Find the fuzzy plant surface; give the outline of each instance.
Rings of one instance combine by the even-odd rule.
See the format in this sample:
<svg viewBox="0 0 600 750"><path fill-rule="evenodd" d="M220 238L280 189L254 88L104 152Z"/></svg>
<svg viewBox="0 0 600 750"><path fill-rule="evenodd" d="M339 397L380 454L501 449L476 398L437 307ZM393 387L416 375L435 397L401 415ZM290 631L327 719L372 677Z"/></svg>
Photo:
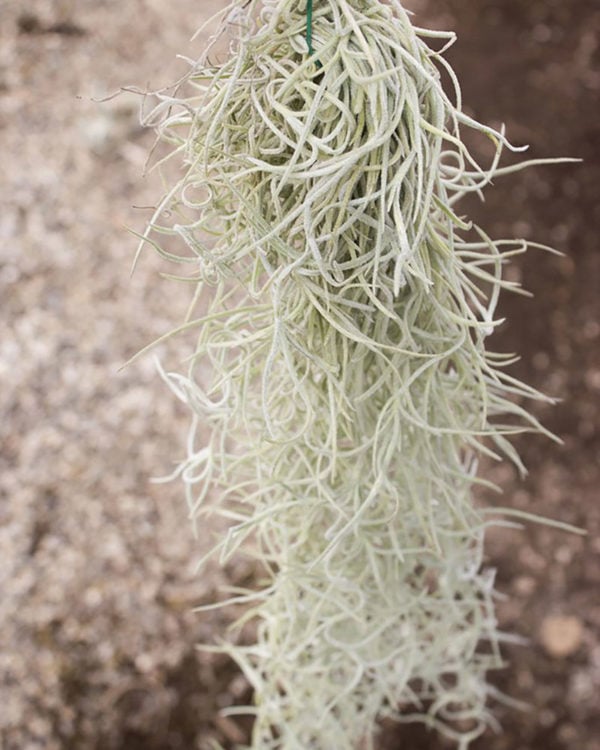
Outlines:
<svg viewBox="0 0 600 750"><path fill-rule="evenodd" d="M224 563L235 553L256 559L262 575L253 589L232 589L228 601L247 604L241 622L255 622L255 643L236 646L234 638L216 645L235 659L254 688L254 705L239 710L255 715L252 750L347 750L373 747L380 718L426 722L465 747L494 722L487 700L497 696L485 673L502 665L494 606L494 573L483 567L484 536L490 524L518 525L507 509L478 507L473 500L479 456L508 460L525 471L509 437L522 432L547 432L522 406L523 399L550 400L506 371L513 357L487 349L486 340L500 322L495 311L501 290L523 291L502 275L506 263L533 243L493 239L457 211L461 199L518 167L498 167L503 148L513 149L502 132L480 124L463 112L459 82L443 56L455 35L416 28L398 0L235 0L221 14L222 29L233 39L227 59L215 65L208 50L174 94L162 93L148 121L185 171L166 194L142 239L170 260L191 265L186 280L197 286L188 320L177 330L196 329L197 342L186 372L165 374L173 390L194 412L186 457L176 472L185 483L190 516L202 534L216 515L227 519L228 530L211 551ZM494 145L490 165L480 166L463 142L465 130L474 131ZM181 238L181 255L164 248L164 234Z"/></svg>

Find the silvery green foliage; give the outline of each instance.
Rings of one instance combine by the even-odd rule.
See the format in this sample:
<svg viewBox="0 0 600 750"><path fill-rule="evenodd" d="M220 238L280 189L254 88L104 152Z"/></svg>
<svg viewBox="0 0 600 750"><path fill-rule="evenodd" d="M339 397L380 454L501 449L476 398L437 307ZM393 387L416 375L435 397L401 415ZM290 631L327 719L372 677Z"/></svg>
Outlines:
<svg viewBox="0 0 600 750"><path fill-rule="evenodd" d="M188 78L189 96L162 96L151 122L186 166L185 176L167 195L144 237L169 258L193 263L197 294L186 328L197 328L198 340L188 374L168 374L169 383L195 413L187 460L180 467L192 517L202 528L206 517L219 513L230 522L229 531L213 550L223 563L241 549L261 562L265 578L256 590L233 592L258 625L252 646L223 645L247 675L255 691L254 750L342 750L372 746L378 717L426 721L465 746L489 724L487 670L500 666L492 571L481 568L484 533L493 518L472 502L478 456L505 457L523 469L508 437L524 431L544 431L519 404L520 398L544 398L506 373L509 357L486 350L485 340L498 323L495 312L500 289L520 290L501 276L506 261L528 247L524 241L494 241L455 211L467 193L480 193L494 176L512 170L497 168L505 134L475 122L462 111L459 84L442 55L455 37L415 28L398 1L330 0L315 3L312 58L306 46L306 0L236 0L222 15L237 39L226 62L211 67L208 56L194 66ZM461 130L476 130L494 144L495 155L489 168L480 167L464 144ZM159 248L160 233L179 235L188 250L181 259ZM454 89L447 95L441 85L440 69L448 73ZM211 434L207 442L197 437L198 426Z"/></svg>

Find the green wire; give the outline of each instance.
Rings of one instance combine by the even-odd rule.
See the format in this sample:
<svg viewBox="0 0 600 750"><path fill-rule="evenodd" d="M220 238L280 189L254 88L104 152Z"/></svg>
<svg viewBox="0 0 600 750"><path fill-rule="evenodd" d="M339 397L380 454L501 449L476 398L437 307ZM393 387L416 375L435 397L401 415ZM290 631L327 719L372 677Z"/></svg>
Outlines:
<svg viewBox="0 0 600 750"><path fill-rule="evenodd" d="M312 57L314 53L314 50L312 42L313 22L313 0L307 0L307 4L306 13L307 17L306 38L307 44L308 46L309 56ZM316 60L316 64L317 68L321 68L323 66L319 60Z"/></svg>
<svg viewBox="0 0 600 750"><path fill-rule="evenodd" d="M312 27L313 5L313 0L307 0L307 18L306 39L310 56L314 55L314 51L312 43Z"/></svg>

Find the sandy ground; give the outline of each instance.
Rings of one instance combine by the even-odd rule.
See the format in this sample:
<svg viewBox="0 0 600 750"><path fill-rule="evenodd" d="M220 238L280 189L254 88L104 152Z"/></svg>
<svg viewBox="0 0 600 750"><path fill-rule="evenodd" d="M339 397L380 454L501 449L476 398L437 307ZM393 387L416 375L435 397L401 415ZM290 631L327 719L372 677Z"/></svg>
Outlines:
<svg viewBox="0 0 600 750"><path fill-rule="evenodd" d="M199 55L206 37L189 42L192 32L221 1L111 0L0 1L0 301L4 326L0 341L0 630L0 746L3 750L208 748L211 736L229 743L244 741L244 726L219 717L218 708L247 699L245 682L228 662L198 653L193 646L227 626L221 618L191 613L191 607L210 598L222 582L247 575L241 564L198 578L193 565L209 541L206 531L193 539L179 485L151 484L151 478L168 473L182 453L187 415L167 392L148 357L119 372L128 357L181 320L187 299L178 285L158 278L159 263L147 254L132 279L128 274L136 243L124 228L141 229L152 205L161 189L155 177L141 177L152 136L140 129L135 96L97 102L123 85L160 88L186 70L175 54ZM465 96L478 117L495 123L500 113L515 141L534 143L533 156L564 154L586 157L585 166L533 171L496 187L484 208L474 208L493 235L537 237L568 252L564 260L535 255L513 270L537 296L535 301L512 300L504 305L508 320L497 346L524 353L516 374L564 400L560 407L539 414L566 442L561 449L538 440L521 443L532 477L520 486L507 468L489 469L507 488L507 502L589 528L587 540L538 527L522 535L497 535L490 540L490 560L509 599L499 607L504 626L531 637L531 646L509 651L511 667L498 677L498 686L534 704L529 714L501 709L505 735L486 737L477 747L499 750L599 750L600 723L595 706L600 685L598 504L599 270L597 243L600 197L597 165L600 13L591 2L432 1L422 4L421 24L459 29L462 42L450 58L463 79ZM422 729L388 729L381 747L433 750L444 746ZM174 343L158 353L176 363L181 352Z"/></svg>

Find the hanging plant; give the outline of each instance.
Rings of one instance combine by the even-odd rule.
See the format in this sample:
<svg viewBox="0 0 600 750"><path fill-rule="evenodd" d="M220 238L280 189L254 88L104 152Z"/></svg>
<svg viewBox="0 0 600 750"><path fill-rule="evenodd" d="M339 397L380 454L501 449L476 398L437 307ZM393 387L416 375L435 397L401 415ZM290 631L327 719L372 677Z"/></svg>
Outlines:
<svg viewBox="0 0 600 750"><path fill-rule="evenodd" d="M455 35L416 28L399 2L367 0L235 0L219 15L235 41L226 62L212 66L208 53L196 63L175 95L161 95L150 122L187 170L162 201L143 238L169 259L190 264L196 291L188 321L178 330L197 329L198 339L187 373L164 375L195 414L186 458L177 471L185 483L191 518L204 530L216 514L228 520L229 530L212 551L223 563L240 551L259 561L263 577L253 590L233 590L232 600L248 604L243 620L255 619L257 640L251 645L218 645L235 659L255 690L253 748L289 750L371 748L378 719L423 720L464 747L494 721L488 709L486 672L502 665L494 606L494 574L482 567L485 530L517 511L477 507L471 495L476 484L489 484L477 474L477 457L506 458L525 471L508 438L521 432L548 432L521 405L522 399L551 400L508 374L511 357L486 349L486 339L500 322L495 311L501 289L523 293L518 284L502 277L506 263L535 243L493 239L457 211L460 199L519 167L498 167L503 148L515 151L502 132L480 124L463 112L459 82L443 56ZM463 131L476 131L494 144L491 165L481 167L464 143ZM181 257L161 249L160 235L178 235L187 248ZM449 93L442 88L441 71L452 84Z"/></svg>

